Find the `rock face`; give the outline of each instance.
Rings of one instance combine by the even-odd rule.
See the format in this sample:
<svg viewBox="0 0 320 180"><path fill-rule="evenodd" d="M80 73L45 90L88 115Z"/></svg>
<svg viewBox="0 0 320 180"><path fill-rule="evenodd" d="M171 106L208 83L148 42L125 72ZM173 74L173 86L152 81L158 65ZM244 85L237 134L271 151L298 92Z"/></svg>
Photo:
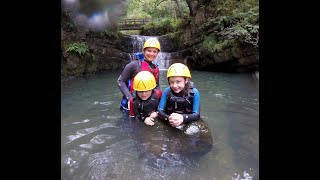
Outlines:
<svg viewBox="0 0 320 180"><path fill-rule="evenodd" d="M194 15L182 29L183 29L182 33L179 39L179 48L184 49L189 49L191 56L188 56L188 65L195 69L213 71L236 72L249 72L258 71L259 67L259 50L258 45L243 42L241 39L224 47L219 51L213 51L207 48L204 44L205 38L215 38L219 39L218 34L221 30L221 24L218 24L214 17L217 17L215 7L215 1L191 1L191 7ZM258 41L259 39L258 32L253 36Z"/></svg>
<svg viewBox="0 0 320 180"><path fill-rule="evenodd" d="M111 70L113 71L123 69L125 65L130 61L130 56L128 53L121 51L121 38L118 33L93 32L86 29L81 29L76 27L72 22L70 17L66 11L62 11L61 18L61 79L73 76L79 76L98 72ZM88 51L82 55L76 52L68 52L67 50L71 43L80 43L85 42L88 47Z"/></svg>

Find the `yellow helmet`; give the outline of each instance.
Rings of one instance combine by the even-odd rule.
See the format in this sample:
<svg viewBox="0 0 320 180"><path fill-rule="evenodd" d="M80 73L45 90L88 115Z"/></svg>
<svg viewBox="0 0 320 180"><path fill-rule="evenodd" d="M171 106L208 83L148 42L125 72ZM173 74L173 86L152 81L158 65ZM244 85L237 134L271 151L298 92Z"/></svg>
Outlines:
<svg viewBox="0 0 320 180"><path fill-rule="evenodd" d="M157 39L153 38L149 38L151 39L146 40L144 44L143 49L148 48L146 47L150 47L157 48L160 52L160 43Z"/></svg>
<svg viewBox="0 0 320 180"><path fill-rule="evenodd" d="M134 78L133 89L137 91L148 91L154 89L156 86L156 81L154 76L148 71L140 71Z"/></svg>
<svg viewBox="0 0 320 180"><path fill-rule="evenodd" d="M191 78L191 75L188 67L185 65L181 63L175 63L171 65L168 69L167 74L167 78L173 76L180 76L187 77Z"/></svg>

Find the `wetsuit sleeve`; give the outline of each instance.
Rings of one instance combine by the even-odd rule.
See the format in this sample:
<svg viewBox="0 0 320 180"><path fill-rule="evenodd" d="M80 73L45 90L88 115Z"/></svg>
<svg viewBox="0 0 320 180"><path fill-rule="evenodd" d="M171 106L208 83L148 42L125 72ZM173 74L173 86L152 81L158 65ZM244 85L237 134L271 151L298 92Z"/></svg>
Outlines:
<svg viewBox="0 0 320 180"><path fill-rule="evenodd" d="M182 114L183 116L183 123L186 123L199 120L200 118L200 95L199 91L195 88L193 88L194 96L193 105L193 109L192 114Z"/></svg>
<svg viewBox="0 0 320 180"><path fill-rule="evenodd" d="M168 92L170 89L170 87L168 87L163 91L159 105L158 112L158 117L163 120L166 120L167 122L169 115L165 113L166 102L167 98L166 96Z"/></svg>
<svg viewBox="0 0 320 180"><path fill-rule="evenodd" d="M117 81L118 81L118 86L123 95L128 99L132 97L127 86L128 86L128 80L131 79L138 73L139 67L138 63L135 63L138 61L134 61L126 65L124 69L119 77Z"/></svg>

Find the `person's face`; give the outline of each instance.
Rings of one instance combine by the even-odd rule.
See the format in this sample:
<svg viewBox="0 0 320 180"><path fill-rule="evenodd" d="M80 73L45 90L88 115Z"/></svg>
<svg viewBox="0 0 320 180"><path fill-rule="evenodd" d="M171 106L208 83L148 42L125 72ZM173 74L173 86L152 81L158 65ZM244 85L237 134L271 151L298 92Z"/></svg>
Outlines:
<svg viewBox="0 0 320 180"><path fill-rule="evenodd" d="M147 100L151 95L152 94L152 90L148 90L150 91L137 91L137 95L143 100Z"/></svg>
<svg viewBox="0 0 320 180"><path fill-rule="evenodd" d="M150 61L151 61L155 60L159 52L160 51L156 48L150 47L148 47L144 49L144 52L145 60Z"/></svg>
<svg viewBox="0 0 320 180"><path fill-rule="evenodd" d="M186 78L179 76L171 76L173 77L169 77L169 84L172 90L176 93L178 93L182 91L185 86L185 85L188 81L188 78Z"/></svg>

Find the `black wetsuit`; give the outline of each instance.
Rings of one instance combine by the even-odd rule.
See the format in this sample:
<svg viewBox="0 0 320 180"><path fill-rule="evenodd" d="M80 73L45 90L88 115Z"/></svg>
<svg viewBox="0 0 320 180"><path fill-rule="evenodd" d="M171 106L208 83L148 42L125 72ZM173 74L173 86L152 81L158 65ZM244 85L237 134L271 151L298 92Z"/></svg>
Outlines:
<svg viewBox="0 0 320 180"><path fill-rule="evenodd" d="M161 96L158 95L156 91L157 90L152 90L152 93L150 97L146 100L142 100L136 93L136 91L135 91L132 93L134 97L133 98L133 106L134 114L138 119L143 120L151 115L152 112L157 112L158 107Z"/></svg>
<svg viewBox="0 0 320 180"><path fill-rule="evenodd" d="M183 115L183 123L188 123L194 121L198 121L200 118L200 94L198 90L192 85L192 91L187 93L184 90L179 93L175 93L170 89L172 88L168 87L163 91L158 110L160 119L167 121L171 113L175 112Z"/></svg>

